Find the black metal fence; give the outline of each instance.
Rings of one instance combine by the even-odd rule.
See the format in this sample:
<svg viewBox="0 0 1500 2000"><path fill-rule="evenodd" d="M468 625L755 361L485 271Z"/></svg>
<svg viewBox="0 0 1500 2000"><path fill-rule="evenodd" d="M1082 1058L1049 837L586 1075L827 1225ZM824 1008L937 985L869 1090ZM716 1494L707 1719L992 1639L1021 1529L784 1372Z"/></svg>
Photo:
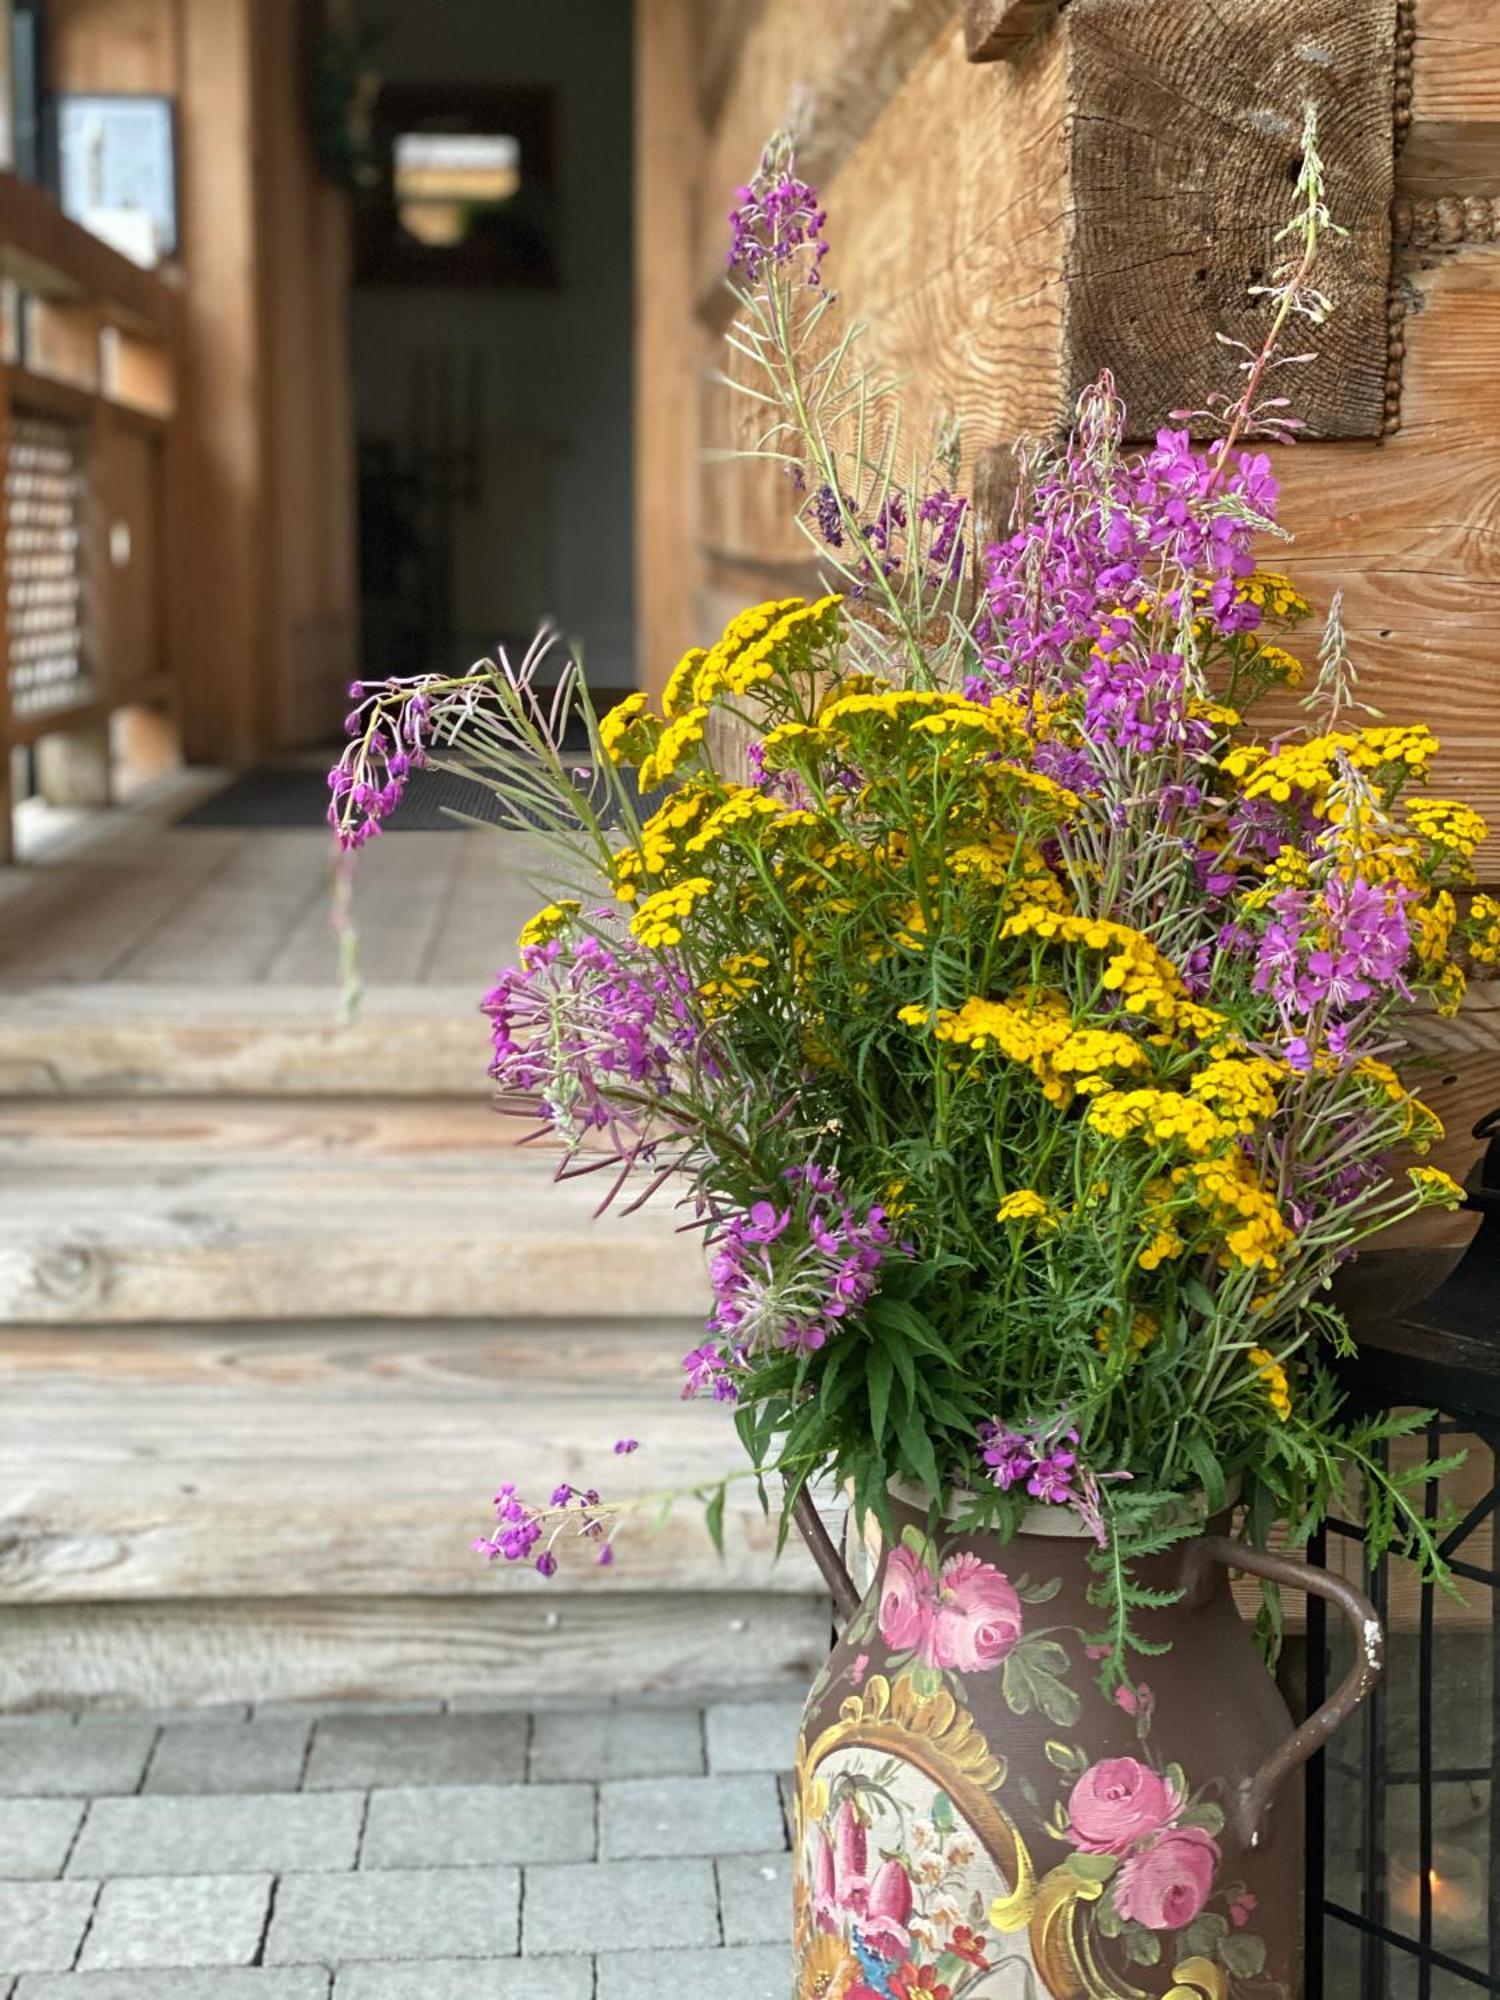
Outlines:
<svg viewBox="0 0 1500 2000"><path fill-rule="evenodd" d="M1500 1189L1492 1185L1500 1148L1495 1144L1475 1206L1488 1211L1475 1245L1451 1279L1409 1314L1360 1329L1361 1355L1348 1374L1350 1394L1370 1407L1432 1408L1437 1414L1413 1445L1433 1458L1460 1448L1467 1453L1462 1469L1426 1486L1429 1519L1458 1511L1441 1544L1462 1598L1422 1584L1410 1563L1392 1557L1376 1569L1371 1593L1388 1632L1386 1677L1361 1714L1308 1772L1307 2000L1468 2000L1500 1992L1500 1553L1496 1538L1500 1436ZM1316 1599L1310 1603L1306 1663L1308 1703L1315 1706L1346 1670L1349 1639ZM1356 1521L1331 1520L1309 1555L1353 1577L1363 1570L1362 1530Z"/></svg>

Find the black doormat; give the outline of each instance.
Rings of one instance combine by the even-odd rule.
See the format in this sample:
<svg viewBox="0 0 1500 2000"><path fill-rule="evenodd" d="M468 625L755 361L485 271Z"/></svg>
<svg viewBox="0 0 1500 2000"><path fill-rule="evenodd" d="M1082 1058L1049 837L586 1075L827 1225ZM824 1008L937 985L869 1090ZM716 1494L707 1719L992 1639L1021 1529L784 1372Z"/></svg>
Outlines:
<svg viewBox="0 0 1500 2000"><path fill-rule="evenodd" d="M301 829L325 826L329 796L326 772L314 766L263 766L233 779L220 791L186 811L175 823L185 828ZM450 771L426 769L409 774L401 803L385 823L390 831L454 831L461 823L454 814L500 827L514 828L535 823L530 816L475 779ZM612 809L605 817L611 821L616 815Z"/></svg>

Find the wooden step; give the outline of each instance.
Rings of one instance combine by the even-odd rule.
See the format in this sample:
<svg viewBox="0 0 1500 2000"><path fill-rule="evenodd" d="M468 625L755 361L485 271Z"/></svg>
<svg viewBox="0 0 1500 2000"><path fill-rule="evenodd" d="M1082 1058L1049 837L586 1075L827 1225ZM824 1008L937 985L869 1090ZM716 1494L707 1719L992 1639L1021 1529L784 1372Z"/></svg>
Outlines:
<svg viewBox="0 0 1500 2000"><path fill-rule="evenodd" d="M522 1600L433 1597L274 1601L231 1598L193 1603L32 1606L6 1609L0 1660L0 1710L52 1707L177 1707L239 1701L384 1699L479 1696L534 1707L550 1700L661 1697L688 1700L761 1692L803 1693L830 1651L832 1622L826 1604L811 1596L648 1594L622 1600L560 1591Z"/></svg>
<svg viewBox="0 0 1500 2000"><path fill-rule="evenodd" d="M0 985L0 1098L87 1094L364 1097L368 1095L486 1096L490 1032L478 1008L483 991L477 986L390 985L369 990L353 1023L343 1020L338 992L331 980L321 985L216 986L113 982Z"/></svg>
<svg viewBox="0 0 1500 2000"><path fill-rule="evenodd" d="M701 1246L667 1198L632 1216L594 1213L609 1182L597 1173L558 1184L546 1152L514 1144L519 1128L477 1106L428 1103L282 1107L161 1100L112 1107L9 1105L0 1126L0 1171L8 1191L0 1215L0 1323L92 1324L530 1316L619 1320L641 1315L701 1315L708 1297Z"/></svg>
<svg viewBox="0 0 1500 2000"><path fill-rule="evenodd" d="M691 1321L612 1331L537 1322L508 1328L340 1325L289 1329L97 1330L84 1335L12 1328L0 1343L0 1602L159 1601L227 1595L274 1598L365 1596L526 1597L549 1586L526 1567L485 1563L469 1545L491 1525L490 1499L502 1480L543 1502L561 1480L620 1499L695 1486L745 1468L729 1411L680 1398L681 1355L699 1336ZM625 1520L614 1564L600 1568L591 1545L558 1544L565 1587L587 1598L679 1589L799 1595L818 1585L800 1548L773 1563L775 1532L745 1476L729 1488L722 1559L707 1536L699 1503L678 1505L659 1527L654 1506ZM623 1436L642 1440L638 1452L617 1457L612 1446Z"/></svg>

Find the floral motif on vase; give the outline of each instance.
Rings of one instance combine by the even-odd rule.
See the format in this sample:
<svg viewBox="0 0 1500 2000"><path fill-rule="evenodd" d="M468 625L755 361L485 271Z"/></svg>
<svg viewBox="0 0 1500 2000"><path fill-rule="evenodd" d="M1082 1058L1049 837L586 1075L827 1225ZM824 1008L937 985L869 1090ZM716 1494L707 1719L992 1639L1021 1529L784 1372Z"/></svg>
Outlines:
<svg viewBox="0 0 1500 2000"><path fill-rule="evenodd" d="M1151 1745L1154 1704L1148 1688L1123 1689L1115 1701L1135 1722L1136 1755L1096 1757L1072 1737L1092 1675L1082 1632L1047 1619L1057 1582L1033 1584L968 1551L944 1556L913 1529L887 1555L878 1590L865 1600L808 1711L835 1718L809 1727L799 1748L798 1869L794 1892L795 2000L1177 2000L1288 2000L1285 1984L1268 1975L1266 1945L1254 1926L1256 1898L1223 1867L1222 1781L1193 1782L1179 1764L1162 1762ZM970 1710L975 1679L995 1676L1006 1713L1045 1722L1050 1789L1008 1771L1002 1745L988 1740ZM836 1682L844 1698L829 1711Z"/></svg>

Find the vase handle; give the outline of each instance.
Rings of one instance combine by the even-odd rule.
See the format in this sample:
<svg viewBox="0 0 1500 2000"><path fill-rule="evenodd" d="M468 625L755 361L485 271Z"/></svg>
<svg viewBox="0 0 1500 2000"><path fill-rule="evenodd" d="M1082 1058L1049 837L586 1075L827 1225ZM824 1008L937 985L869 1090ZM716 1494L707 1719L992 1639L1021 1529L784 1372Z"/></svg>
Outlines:
<svg viewBox="0 0 1500 2000"><path fill-rule="evenodd" d="M806 1485L799 1490L793 1505L793 1518L831 1594L840 1626L847 1624L859 1607L861 1595L825 1526Z"/></svg>
<svg viewBox="0 0 1500 2000"><path fill-rule="evenodd" d="M1333 1695L1285 1739L1252 1776L1241 1781L1232 1815L1238 1837L1247 1849L1258 1845L1272 1801L1285 1780L1326 1744L1372 1690L1383 1669L1384 1637L1381 1623L1370 1600L1356 1586L1324 1569L1246 1545L1228 1536L1212 1535L1200 1538L1188 1549L1182 1575L1185 1602L1191 1607L1205 1598L1209 1565L1235 1568L1320 1598L1340 1608L1354 1631L1355 1663Z"/></svg>

